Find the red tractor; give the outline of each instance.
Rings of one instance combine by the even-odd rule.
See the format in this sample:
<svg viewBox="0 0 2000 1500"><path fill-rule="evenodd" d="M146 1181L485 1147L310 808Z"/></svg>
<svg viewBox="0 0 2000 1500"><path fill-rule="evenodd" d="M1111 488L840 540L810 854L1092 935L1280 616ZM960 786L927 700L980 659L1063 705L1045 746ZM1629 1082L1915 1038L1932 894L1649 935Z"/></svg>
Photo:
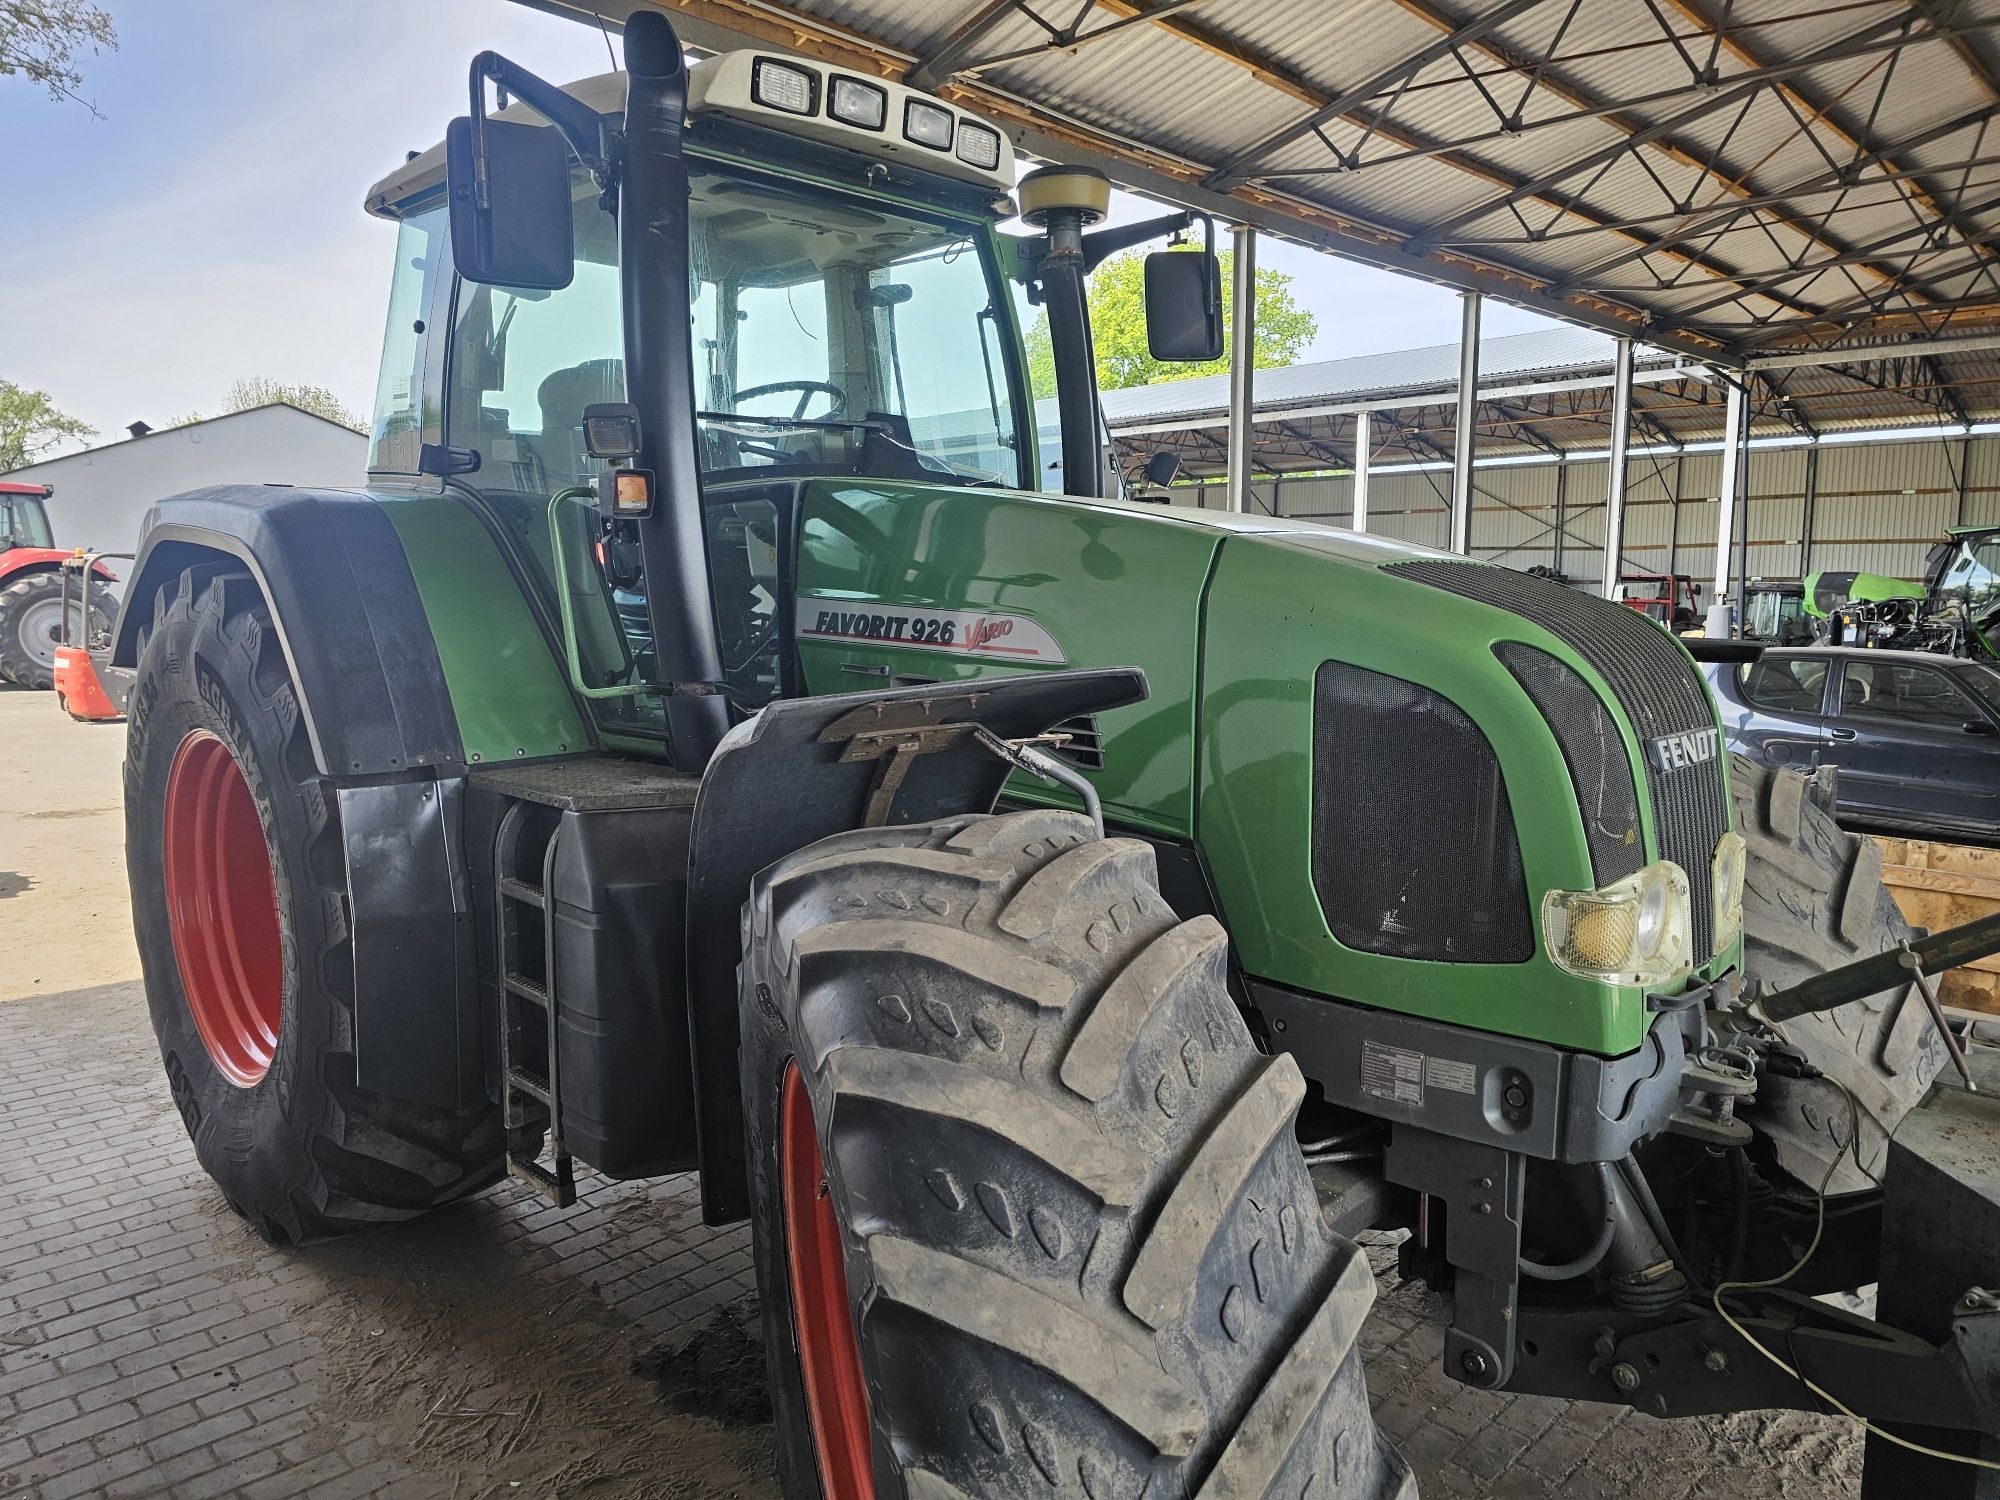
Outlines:
<svg viewBox="0 0 2000 1500"><path fill-rule="evenodd" d="M101 591L86 602L79 592L66 603L61 569L68 553L55 547L45 503L52 493L49 486L0 480L0 678L34 689L49 690L55 685L56 649L64 640L65 613L72 615L68 639L82 641L110 631L114 616ZM117 581L109 569L98 563L92 566L93 577L105 582Z"/></svg>
<svg viewBox="0 0 2000 1500"><path fill-rule="evenodd" d="M1619 581L1617 597L1619 601L1649 616L1676 632L1701 624L1700 587L1688 574L1666 575L1623 575Z"/></svg>

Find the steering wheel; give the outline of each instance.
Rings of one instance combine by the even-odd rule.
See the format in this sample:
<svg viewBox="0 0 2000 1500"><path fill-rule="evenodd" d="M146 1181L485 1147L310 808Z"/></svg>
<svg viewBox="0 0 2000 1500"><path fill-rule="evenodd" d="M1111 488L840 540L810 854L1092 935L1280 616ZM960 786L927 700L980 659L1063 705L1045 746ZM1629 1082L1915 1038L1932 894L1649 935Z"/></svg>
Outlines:
<svg viewBox="0 0 2000 1500"><path fill-rule="evenodd" d="M804 419L806 408L815 394L824 394L830 398L831 406L824 419L838 418L845 412L846 394L841 387L825 381L797 380L774 382L734 391L731 404L739 408L744 401L784 391L796 390L801 394L792 416L795 421Z"/></svg>

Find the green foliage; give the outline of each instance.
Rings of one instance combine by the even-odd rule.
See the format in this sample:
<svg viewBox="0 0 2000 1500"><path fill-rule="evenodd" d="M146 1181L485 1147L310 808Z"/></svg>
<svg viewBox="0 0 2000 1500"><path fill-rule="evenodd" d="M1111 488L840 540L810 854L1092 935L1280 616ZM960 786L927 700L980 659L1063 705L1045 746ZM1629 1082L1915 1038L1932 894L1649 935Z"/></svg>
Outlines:
<svg viewBox="0 0 2000 1500"><path fill-rule="evenodd" d="M117 46L117 37L108 13L88 0L0 0L0 78L18 76L47 88L53 98L83 101L77 92L83 82L76 56L85 49L94 54Z"/></svg>
<svg viewBox="0 0 2000 1500"><path fill-rule="evenodd" d="M1119 389L1226 372L1233 331L1229 292L1233 271L1233 251L1220 253L1226 347L1222 359L1204 363L1173 363L1156 360L1148 353L1145 322L1143 276L1144 252L1134 250L1109 258L1089 277L1088 302L1100 389ZM1260 369L1294 363L1318 331L1315 316L1294 301L1289 274L1261 266L1255 274L1256 334L1253 364ZM1027 348L1033 393L1039 398L1055 394L1053 353L1045 311L1028 332Z"/></svg>
<svg viewBox="0 0 2000 1500"><path fill-rule="evenodd" d="M369 431L368 423L344 404L328 388L314 384L284 382L265 377L254 377L235 381L228 391L221 414L229 414L272 404L286 404L365 434ZM176 419L167 426L177 427L204 420L203 413L193 412Z"/></svg>
<svg viewBox="0 0 2000 1500"><path fill-rule="evenodd" d="M50 449L66 441L86 439L96 435L96 429L56 409L47 393L0 380L0 474L27 466Z"/></svg>

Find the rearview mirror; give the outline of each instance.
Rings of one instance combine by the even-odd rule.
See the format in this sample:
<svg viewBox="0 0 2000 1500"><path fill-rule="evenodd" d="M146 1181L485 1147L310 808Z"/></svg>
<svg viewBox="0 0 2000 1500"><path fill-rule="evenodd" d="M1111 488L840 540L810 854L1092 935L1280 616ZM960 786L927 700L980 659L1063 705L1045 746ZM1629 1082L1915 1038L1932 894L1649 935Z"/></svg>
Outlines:
<svg viewBox="0 0 2000 1500"><path fill-rule="evenodd" d="M567 288L575 273L568 145L554 128L486 119L478 128L469 116L451 120L446 135L446 170L452 250L458 273L471 282L550 291Z"/></svg>
<svg viewBox="0 0 2000 1500"><path fill-rule="evenodd" d="M1224 341L1219 261L1210 246L1197 251L1171 250L1149 253L1144 261L1144 294L1149 353L1154 359L1177 362L1208 362L1222 356Z"/></svg>

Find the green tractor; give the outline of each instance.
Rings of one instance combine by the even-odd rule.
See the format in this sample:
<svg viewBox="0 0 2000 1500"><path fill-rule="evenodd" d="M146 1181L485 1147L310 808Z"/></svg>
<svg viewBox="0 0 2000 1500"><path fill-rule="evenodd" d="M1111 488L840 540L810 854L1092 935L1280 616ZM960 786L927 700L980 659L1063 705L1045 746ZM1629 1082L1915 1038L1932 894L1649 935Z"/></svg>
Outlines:
<svg viewBox="0 0 2000 1500"><path fill-rule="evenodd" d="M1828 643L1914 650L2000 663L2000 526L1948 527L1946 538L1929 549L1922 585L1868 572L1816 572L1805 580L1805 610L1820 622L1818 633Z"/></svg>
<svg viewBox="0 0 2000 1500"><path fill-rule="evenodd" d="M688 67L664 17L641 10L625 29L626 71L559 89L491 53L473 62L473 111L369 193L367 209L399 225L367 491L217 487L154 507L106 663L134 669L125 798L136 927L168 1083L201 1162L251 1228L282 1244L406 1220L513 1174L567 1205L579 1163L610 1179L695 1171L709 1222L751 1220L787 1496L1409 1495L1409 1469L1372 1425L1355 1340L1375 1285L1357 1233L1404 1228L1403 1268L1452 1294L1445 1362L1460 1381L1679 1413L1820 1404L1789 1368L1856 1408L1963 1447L1992 1423L1951 1331L1890 1329L1813 1300L1875 1279L1891 1137L1939 1071L1942 1040L1922 1006L1878 999L1776 1025L1751 1001L1908 936L1861 845L1834 828L1805 781L1727 764L1712 702L1683 644L1637 612L1500 568L1311 524L1131 503L1113 494L1083 301L1089 268L1113 250L1194 227L1188 214L1107 230L1102 177L1047 167L1016 182L1012 144L989 122L899 85L777 52L724 53ZM1217 265L1210 235L1148 261L1149 329L1161 357L1212 359L1221 341ZM1046 314L1059 379L1060 445L1038 448L1022 335ZM1783 1287L1718 1288L1784 1272L1825 1204L1824 1245Z"/></svg>

